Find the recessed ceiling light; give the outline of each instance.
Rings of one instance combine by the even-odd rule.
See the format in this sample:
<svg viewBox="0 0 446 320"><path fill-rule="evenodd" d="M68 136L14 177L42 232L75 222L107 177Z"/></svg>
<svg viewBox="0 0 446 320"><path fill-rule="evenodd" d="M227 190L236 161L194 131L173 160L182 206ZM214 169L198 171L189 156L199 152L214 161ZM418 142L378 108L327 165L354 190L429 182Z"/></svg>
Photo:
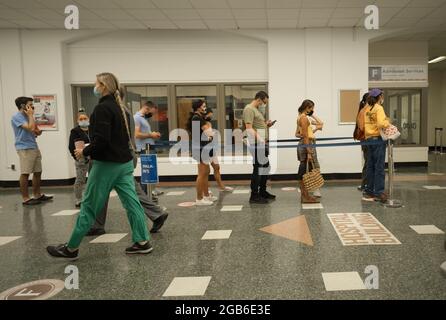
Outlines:
<svg viewBox="0 0 446 320"><path fill-rule="evenodd" d="M440 56L438 57L433 59L428 62L430 64L441 62L441 61L446 60L446 56Z"/></svg>

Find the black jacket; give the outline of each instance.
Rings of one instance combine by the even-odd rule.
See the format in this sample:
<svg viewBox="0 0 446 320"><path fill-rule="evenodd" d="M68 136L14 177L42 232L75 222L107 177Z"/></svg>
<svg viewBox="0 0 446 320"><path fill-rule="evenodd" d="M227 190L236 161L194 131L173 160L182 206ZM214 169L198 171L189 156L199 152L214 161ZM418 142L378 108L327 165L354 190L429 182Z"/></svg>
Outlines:
<svg viewBox="0 0 446 320"><path fill-rule="evenodd" d="M76 126L78 127L73 128L70 133L69 144L69 150L73 158L76 160L76 158L74 154L75 148L75 141L81 140L85 142L85 144L91 143L88 134L79 127L81 126Z"/></svg>
<svg viewBox="0 0 446 320"><path fill-rule="evenodd" d="M125 125L121 109L112 95L108 95L101 98L98 105L95 108L90 118L90 128L89 126L91 144L83 150L84 156L89 156L94 160L109 162L124 163L133 159L129 144L129 139ZM127 117L128 123L131 123L127 115Z"/></svg>

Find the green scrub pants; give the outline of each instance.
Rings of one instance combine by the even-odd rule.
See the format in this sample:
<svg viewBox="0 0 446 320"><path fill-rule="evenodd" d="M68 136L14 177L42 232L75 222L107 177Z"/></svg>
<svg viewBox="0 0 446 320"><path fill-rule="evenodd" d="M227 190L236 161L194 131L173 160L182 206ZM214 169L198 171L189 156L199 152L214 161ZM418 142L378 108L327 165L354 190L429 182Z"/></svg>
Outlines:
<svg viewBox="0 0 446 320"><path fill-rule="evenodd" d="M89 176L80 212L74 229L68 244L68 248L73 249L77 249L80 245L81 241L95 221L96 217L101 211L112 189L115 189L127 213L132 232L132 238L133 242L141 242L150 240L143 209L138 199L135 188L133 173L134 169L133 160L126 163L104 162L94 160Z"/></svg>

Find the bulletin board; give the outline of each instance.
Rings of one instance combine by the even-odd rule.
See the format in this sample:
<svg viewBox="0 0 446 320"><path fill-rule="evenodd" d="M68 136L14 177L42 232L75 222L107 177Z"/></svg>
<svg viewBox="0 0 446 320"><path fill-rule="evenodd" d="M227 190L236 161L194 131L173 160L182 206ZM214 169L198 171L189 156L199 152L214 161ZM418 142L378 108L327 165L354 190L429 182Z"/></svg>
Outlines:
<svg viewBox="0 0 446 320"><path fill-rule="evenodd" d="M359 103L361 100L360 93L360 89L340 90L339 97L339 124L356 124L356 118L358 110Z"/></svg>

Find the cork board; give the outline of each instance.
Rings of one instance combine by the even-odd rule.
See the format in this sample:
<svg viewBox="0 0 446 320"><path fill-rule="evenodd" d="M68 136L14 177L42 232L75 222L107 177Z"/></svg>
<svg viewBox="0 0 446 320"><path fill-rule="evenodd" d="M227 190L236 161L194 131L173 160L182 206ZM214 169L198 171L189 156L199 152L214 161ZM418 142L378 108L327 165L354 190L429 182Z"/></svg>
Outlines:
<svg viewBox="0 0 446 320"><path fill-rule="evenodd" d="M358 110L359 103L361 99L360 94L360 90L340 90L339 104L340 112L340 116L339 123L355 123Z"/></svg>

